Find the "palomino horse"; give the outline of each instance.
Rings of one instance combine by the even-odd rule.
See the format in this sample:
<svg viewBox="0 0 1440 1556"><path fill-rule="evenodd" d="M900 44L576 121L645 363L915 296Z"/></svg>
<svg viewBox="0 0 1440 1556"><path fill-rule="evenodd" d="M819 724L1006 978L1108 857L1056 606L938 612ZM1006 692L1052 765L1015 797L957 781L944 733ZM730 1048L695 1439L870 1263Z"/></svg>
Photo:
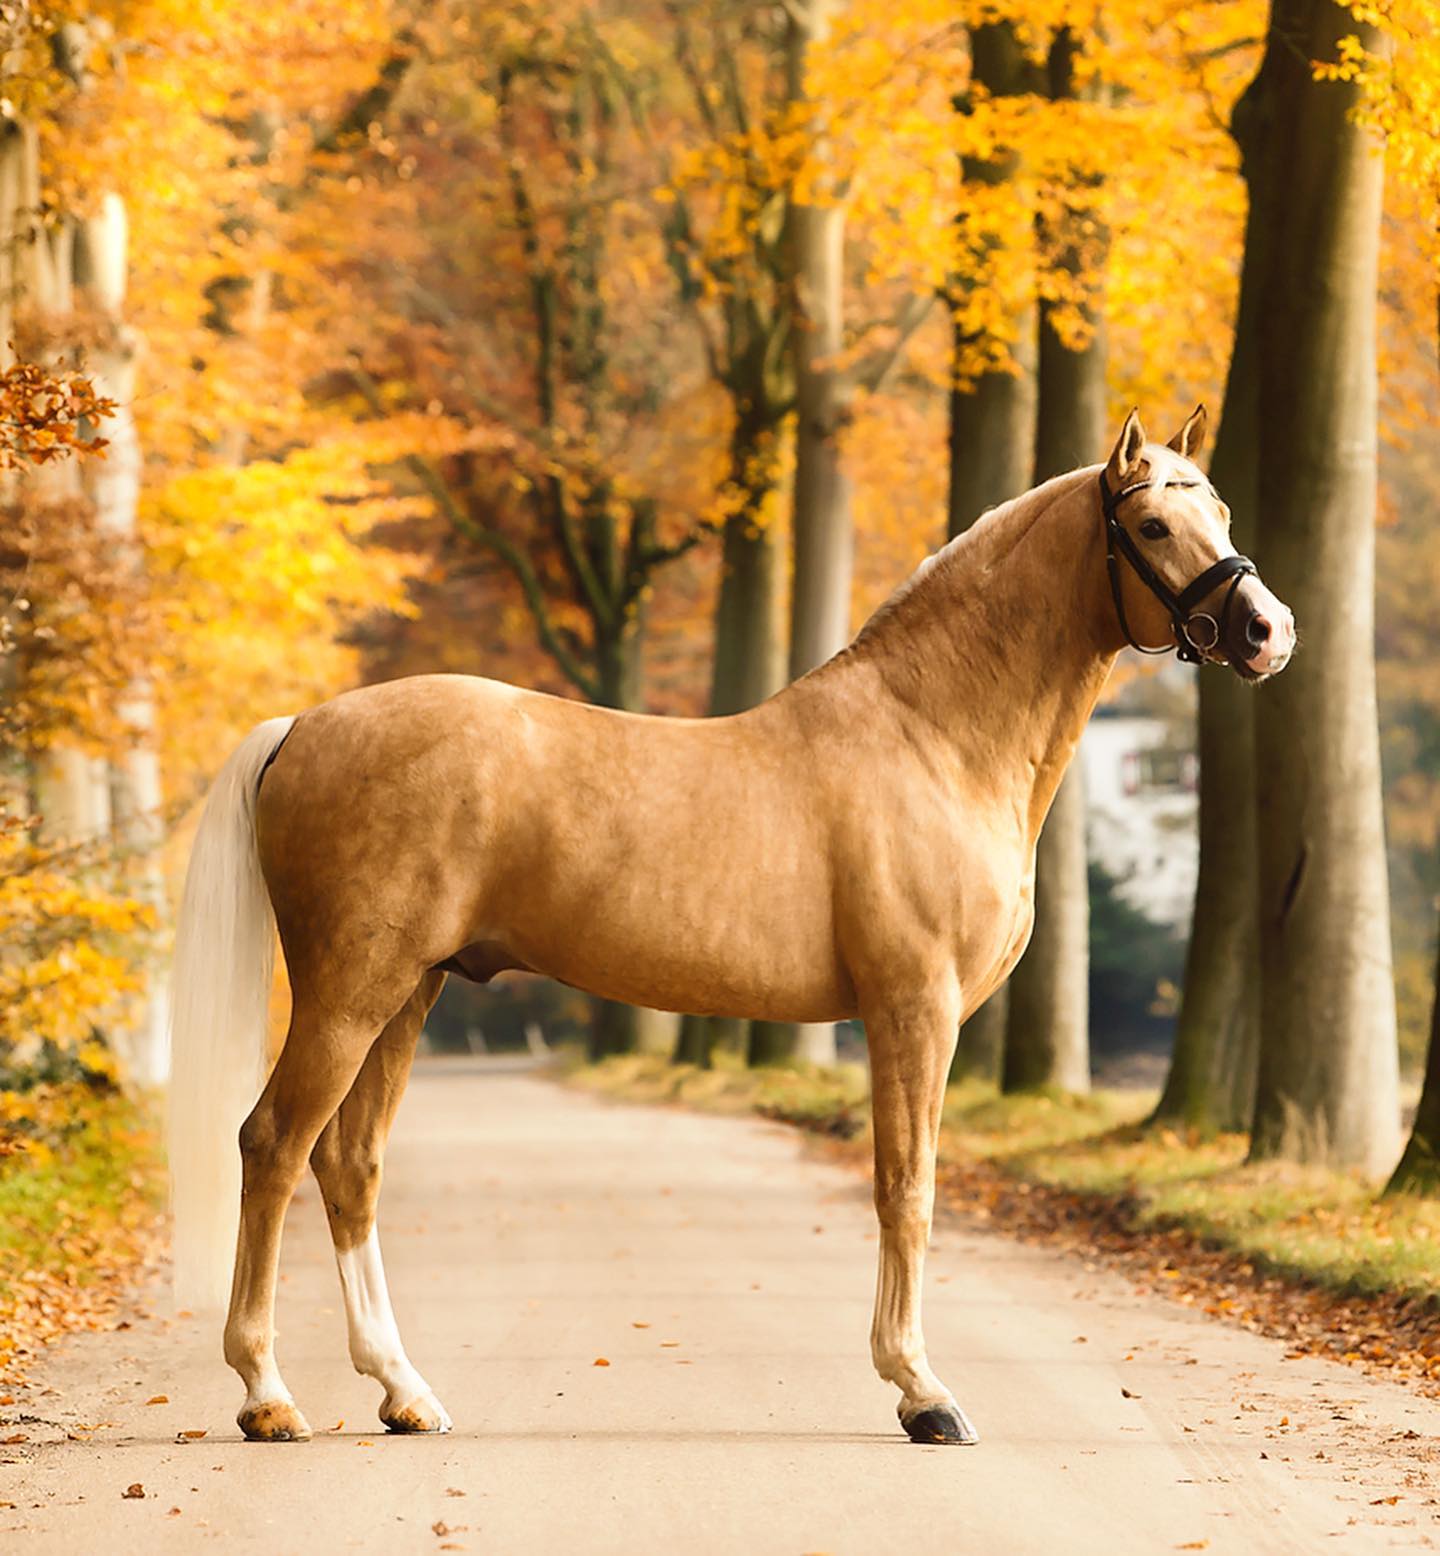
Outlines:
<svg viewBox="0 0 1440 1556"><path fill-rule="evenodd" d="M927 1361L919 1310L942 1096L959 1025L1007 976L1030 936L1036 836L1117 653L1130 645L1223 662L1253 681L1283 668L1295 644L1292 615L1229 544L1227 511L1195 465L1204 415L1198 410L1169 446L1149 444L1133 411L1106 465L1066 474L993 511L924 564L838 657L739 717L698 720L637 717L463 676L422 677L369 687L256 729L228 760L208 800L189 869L179 933L172 1135L179 1297L192 1305L223 1290L238 1201L239 1233L223 1352L247 1388L238 1424L252 1440L299 1440L311 1435L274 1361L273 1311L283 1216L308 1160L323 1191L343 1287L354 1366L384 1386L381 1421L396 1432L445 1431L450 1418L405 1354L389 1302L374 1222L383 1151L423 1021L449 970L483 983L506 968L538 971L595 995L670 1010L807 1022L862 1016L869 1041L880 1250L872 1348L876 1370L900 1389L900 1423L918 1441L973 1443L975 1430ZM294 994L285 1048L259 1092L274 913Z"/></svg>

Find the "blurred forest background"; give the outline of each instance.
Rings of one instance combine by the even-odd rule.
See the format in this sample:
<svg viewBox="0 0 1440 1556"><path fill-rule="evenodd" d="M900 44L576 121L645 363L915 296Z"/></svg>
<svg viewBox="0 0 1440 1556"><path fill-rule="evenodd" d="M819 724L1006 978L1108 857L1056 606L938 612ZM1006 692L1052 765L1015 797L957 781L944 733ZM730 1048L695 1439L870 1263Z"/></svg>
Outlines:
<svg viewBox="0 0 1440 1556"><path fill-rule="evenodd" d="M1255 1126L1256 1152L1371 1166L1399 1141L1395 1053L1417 1081L1429 1038L1440 871L1440 393L1440 9L1430 0L1108 1L811 0L771 6L723 0L433 0L208 0L0 4L0 339L5 349L0 607L0 1091L12 1137L40 1148L70 1086L164 1085L168 921L200 796L240 732L363 681L438 670L483 674L628 709L693 716L739 711L828 657L922 558L992 505L1065 468L1102 459L1132 403L1162 439L1202 400L1221 427L1211 472L1235 512L1236 540L1300 617L1302 653L1273 688L1126 657L1042 841L1038 939L1011 983L962 1033L956 1073L1015 1090L1084 1090L1092 1057L1141 1052L1164 1116L1199 1132ZM698 1065L833 1059L837 1034L592 1008L574 993L519 980L442 1006L436 1041L460 1046L582 1036L594 1055L649 1047ZM1427 1182L1440 1116L1439 1076L1409 1161ZM1279 854L1290 814L1320 817L1295 858Z"/></svg>

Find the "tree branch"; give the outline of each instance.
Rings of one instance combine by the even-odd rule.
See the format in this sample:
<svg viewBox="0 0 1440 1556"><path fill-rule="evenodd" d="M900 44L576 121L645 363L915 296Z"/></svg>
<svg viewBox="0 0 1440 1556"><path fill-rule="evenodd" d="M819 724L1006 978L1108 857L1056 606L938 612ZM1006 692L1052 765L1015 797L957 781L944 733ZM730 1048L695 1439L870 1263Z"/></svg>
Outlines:
<svg viewBox="0 0 1440 1556"><path fill-rule="evenodd" d="M315 152L327 154L339 151L347 139L367 134L369 125L384 114L398 93L417 54L415 34L406 27L396 34L394 45L381 67L376 80L355 102L348 111L315 146Z"/></svg>
<svg viewBox="0 0 1440 1556"><path fill-rule="evenodd" d="M598 680L589 674L562 640L552 620L534 567L521 549L506 536L479 524L457 499L433 461L418 452L405 455L406 466L418 478L442 514L459 534L498 556L507 565L521 587L542 644L566 677L590 700L597 700L600 692ZM377 416L387 414L383 399L373 378L360 367L352 367L349 374L363 398Z"/></svg>
<svg viewBox="0 0 1440 1556"><path fill-rule="evenodd" d="M911 338L927 317L936 299L934 293L915 293L906 300L892 322L896 338L888 345L870 352L855 362L844 375L850 385L872 392L878 390L903 353Z"/></svg>

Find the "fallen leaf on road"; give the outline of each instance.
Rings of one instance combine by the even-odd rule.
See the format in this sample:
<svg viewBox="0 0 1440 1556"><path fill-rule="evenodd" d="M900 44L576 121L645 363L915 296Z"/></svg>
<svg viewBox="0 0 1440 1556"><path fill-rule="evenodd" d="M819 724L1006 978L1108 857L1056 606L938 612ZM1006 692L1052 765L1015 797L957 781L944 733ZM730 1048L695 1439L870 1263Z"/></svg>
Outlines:
<svg viewBox="0 0 1440 1556"><path fill-rule="evenodd" d="M1123 1398L1138 1400L1143 1397L1122 1386L1120 1391Z"/></svg>
<svg viewBox="0 0 1440 1556"><path fill-rule="evenodd" d="M28 1441L28 1436L24 1433L15 1433L0 1439L0 1444L7 1445L12 1445L24 1443Z"/></svg>
<svg viewBox="0 0 1440 1556"><path fill-rule="evenodd" d="M372 1440L358 1440L355 1446L366 1447L375 1446Z"/></svg>
<svg viewBox="0 0 1440 1556"><path fill-rule="evenodd" d="M464 1497L467 1493L463 1490L451 1487L446 1489L446 1495L450 1497Z"/></svg>
<svg viewBox="0 0 1440 1556"><path fill-rule="evenodd" d="M164 1405L169 1403L168 1395L158 1394L146 1400L145 1403L148 1406Z"/></svg>
<svg viewBox="0 0 1440 1556"><path fill-rule="evenodd" d="M606 1357L597 1357L592 1364L594 1367L608 1367L612 1364Z"/></svg>
<svg viewBox="0 0 1440 1556"><path fill-rule="evenodd" d="M176 1442L196 1441L204 1438L207 1434L208 1429L185 1429L177 1433Z"/></svg>
<svg viewBox="0 0 1440 1556"><path fill-rule="evenodd" d="M177 1505L168 1510L167 1516L173 1517L176 1516L180 1516L182 1511Z"/></svg>
<svg viewBox="0 0 1440 1556"><path fill-rule="evenodd" d="M1083 1335L1075 1336L1073 1343L1077 1344L1088 1343L1087 1337Z"/></svg>
<svg viewBox="0 0 1440 1556"><path fill-rule="evenodd" d="M441 1550L449 1550L462 1551L468 1548L460 1543L443 1543L437 1548Z"/></svg>
<svg viewBox="0 0 1440 1556"><path fill-rule="evenodd" d="M1374 1506L1384 1505L1389 1506L1395 1506L1401 1498L1398 1494L1372 1500L1369 1505Z"/></svg>
<svg viewBox="0 0 1440 1556"><path fill-rule="evenodd" d="M650 1323L643 1321L632 1321L632 1327L638 1329L646 1329L650 1327Z"/></svg>
<svg viewBox="0 0 1440 1556"><path fill-rule="evenodd" d="M1201 1539L1201 1540L1182 1543L1174 1547L1178 1550L1203 1550L1208 1548L1209 1543L1208 1539Z"/></svg>
<svg viewBox="0 0 1440 1556"><path fill-rule="evenodd" d="M679 1346L681 1342L673 1340L665 1340L660 1342L661 1348L675 1348Z"/></svg>
<svg viewBox="0 0 1440 1556"><path fill-rule="evenodd" d="M122 1493L122 1499L143 1499L146 1495L144 1488L142 1483L136 1482L127 1487Z"/></svg>
<svg viewBox="0 0 1440 1556"><path fill-rule="evenodd" d="M0 1397L0 1406L8 1406L14 1404L14 1396L8 1393Z"/></svg>
<svg viewBox="0 0 1440 1556"><path fill-rule="evenodd" d="M341 1418L335 1425L328 1429L331 1432L338 1432L344 1427L345 1423L344 1418Z"/></svg>

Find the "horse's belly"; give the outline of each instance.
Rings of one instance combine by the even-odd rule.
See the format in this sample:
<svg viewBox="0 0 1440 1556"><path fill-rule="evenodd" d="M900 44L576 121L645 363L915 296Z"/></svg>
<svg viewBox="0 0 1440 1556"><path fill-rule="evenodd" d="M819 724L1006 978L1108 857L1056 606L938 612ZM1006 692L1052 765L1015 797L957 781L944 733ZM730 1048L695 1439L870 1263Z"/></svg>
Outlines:
<svg viewBox="0 0 1440 1556"><path fill-rule="evenodd" d="M531 900L513 899L504 910L506 944L523 964L588 992L631 1003L698 1014L808 1021L833 1020L853 1013L854 996L837 958L827 888L816 870L782 872L736 857L677 872L674 861L641 854L625 869L611 872L600 882L579 867L567 881L563 866L535 883Z"/></svg>

